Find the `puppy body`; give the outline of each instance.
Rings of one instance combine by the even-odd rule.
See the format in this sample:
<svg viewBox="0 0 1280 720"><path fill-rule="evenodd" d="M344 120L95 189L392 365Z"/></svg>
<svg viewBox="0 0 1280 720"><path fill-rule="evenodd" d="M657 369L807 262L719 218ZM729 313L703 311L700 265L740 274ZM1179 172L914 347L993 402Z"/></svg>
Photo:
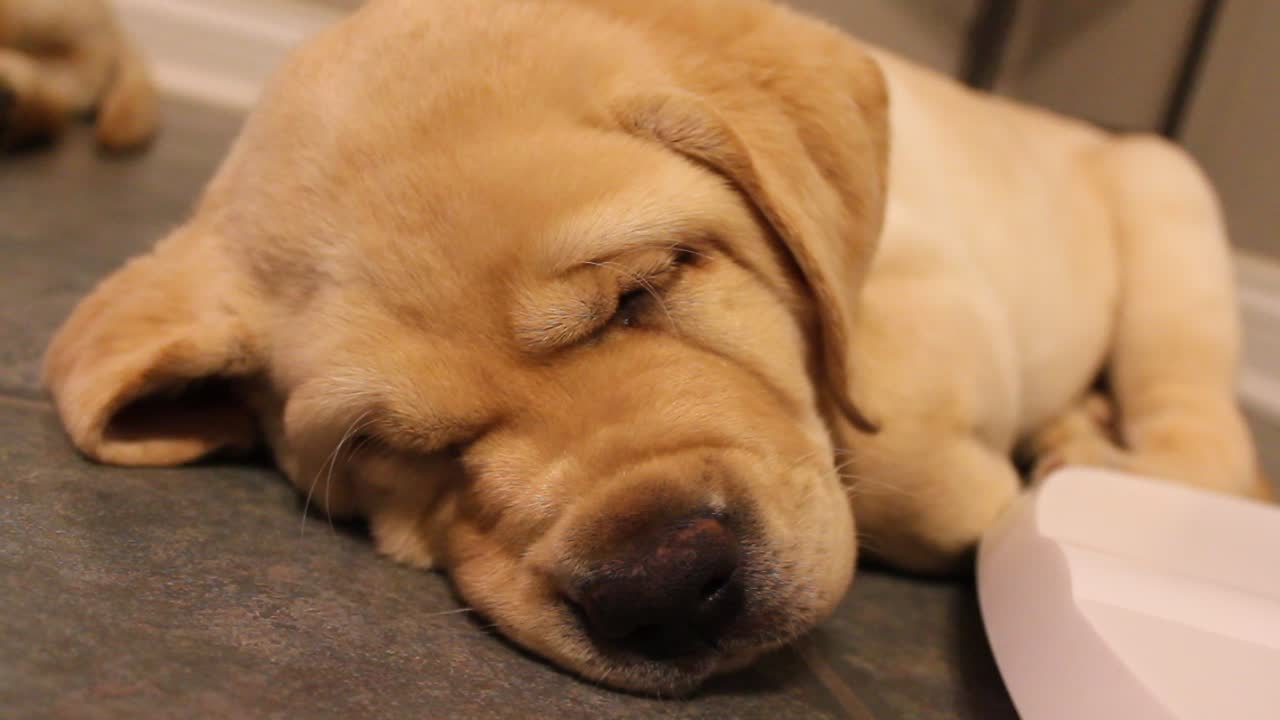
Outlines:
<svg viewBox="0 0 1280 720"><path fill-rule="evenodd" d="M1233 395L1239 336L1224 230L1213 192L1192 162L1173 146L1155 137L1119 138L1077 122L970 91L882 52L875 53L890 85L893 148L887 224L863 294L856 350L866 366L868 405L883 417L884 433L851 441L863 450L855 466L864 478L895 478L892 487L869 481L858 495L858 517L863 531L887 544L889 558L910 568L928 569L972 543L1020 484L1008 457L1019 443L1036 462L1035 476L1066 463L1104 465L1243 494L1267 497L1268 487L1257 478L1253 447ZM1105 373L1119 406L1118 431L1124 451L1084 407L1100 373Z"/></svg>
<svg viewBox="0 0 1280 720"><path fill-rule="evenodd" d="M1118 139L1079 124L980 95L776 6L746 0L440 3L380 0L308 44L273 83L188 225L104 282L75 312L50 346L45 375L73 440L90 457L124 464L170 464L266 439L310 506L368 516L379 549L405 562L448 570L465 598L517 641L583 674L623 687L679 693L797 635L830 612L851 580L858 535L877 556L912 570L954 569L1020 485L1010 454L1023 444L1044 470L1065 462L1109 465L1258 496L1251 442L1231 393L1238 337L1222 225L1209 187L1179 151L1156 139ZM707 570L715 623L670 618L669 598L645 595L667 572L656 557L686 557L677 577ZM705 646L654 656L651 632L614 632L620 611L640 627L717 636ZM1104 368L1115 398L1120 445L1106 434L1089 391ZM718 548L711 561L681 544L692 528Z"/></svg>

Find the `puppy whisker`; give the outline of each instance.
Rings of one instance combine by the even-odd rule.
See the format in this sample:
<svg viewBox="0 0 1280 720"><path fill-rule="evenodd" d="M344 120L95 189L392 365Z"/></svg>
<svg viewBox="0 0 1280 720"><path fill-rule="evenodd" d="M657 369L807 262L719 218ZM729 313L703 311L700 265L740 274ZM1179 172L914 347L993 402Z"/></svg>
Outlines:
<svg viewBox="0 0 1280 720"><path fill-rule="evenodd" d="M328 468L328 476L331 480L333 466L343 445L356 430L356 426L363 422L370 412L366 411L356 418L346 430L339 441L317 470L309 487L305 498L300 527L300 537L304 534L310 505L321 474L326 472ZM328 491L328 481L327 479L325 500L327 509L329 496ZM332 528L332 517L329 521L332 530L337 531Z"/></svg>
<svg viewBox="0 0 1280 720"><path fill-rule="evenodd" d="M421 616L421 619L428 619L440 617L475 612L471 607L464 607L451 610L441 611Z"/></svg>
<svg viewBox="0 0 1280 720"><path fill-rule="evenodd" d="M852 458L836 465L833 469L837 474L841 473L846 469L851 466L856 462L856 458Z"/></svg>
<svg viewBox="0 0 1280 720"><path fill-rule="evenodd" d="M857 497L872 490L882 495L896 495L909 499L917 496L897 484L879 479L875 479L850 473L843 473L838 476L846 486L846 492L849 497Z"/></svg>
<svg viewBox="0 0 1280 720"><path fill-rule="evenodd" d="M885 547L874 541L872 536L860 532L856 534L858 547L871 553L880 555Z"/></svg>
<svg viewBox="0 0 1280 720"><path fill-rule="evenodd" d="M359 431L371 424L372 419L361 422L360 418L364 418L369 412L365 412L352 424L339 442L332 457L326 478L325 489L325 511L331 533L336 533L332 517L330 500L333 474L338 460L342 455L342 447Z"/></svg>
<svg viewBox="0 0 1280 720"><path fill-rule="evenodd" d="M785 473L789 472L806 462L812 459L819 454L820 450L814 450L800 456L787 465L787 466L782 472Z"/></svg>

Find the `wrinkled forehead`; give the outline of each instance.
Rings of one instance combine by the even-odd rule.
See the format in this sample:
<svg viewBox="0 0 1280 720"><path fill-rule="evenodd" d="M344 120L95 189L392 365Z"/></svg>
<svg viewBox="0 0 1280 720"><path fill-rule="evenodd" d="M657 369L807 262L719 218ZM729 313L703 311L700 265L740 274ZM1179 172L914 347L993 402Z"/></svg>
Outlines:
<svg viewBox="0 0 1280 720"><path fill-rule="evenodd" d="M571 232L554 230L555 226L627 225L598 217L608 199L640 216L675 199L697 209L692 188L714 176L667 151L617 130L608 107L630 88L660 86L662 72L633 31L569 3L531 9L518 3L381 1L368 4L347 21L307 42L274 78L219 178L217 194L238 214L254 214L252 224L276 234L302 234L341 249L381 243L422 256L438 251L439 261L491 275L492 263L512 261L501 254L518 252L521 267L537 263L529 249L546 249L549 255L577 253ZM549 39L546 23L554 19L558 31ZM570 217L581 212L597 214L586 221ZM564 258L549 257L550 265L559 266Z"/></svg>
<svg viewBox="0 0 1280 720"><path fill-rule="evenodd" d="M501 130L461 145L428 144L411 154L375 166L345 181L346 207L342 219L357 264L377 264L378 284L388 286L387 269L402 268L415 274L424 266L500 294L500 285L548 280L588 262L610 260L633 249L670 247L720 232L743 214L736 195L720 177L659 146L615 132L579 127Z"/></svg>
<svg viewBox="0 0 1280 720"><path fill-rule="evenodd" d="M314 186L273 205L291 212L274 214L275 233L289 235L306 256L294 261L319 265L333 311L356 317L346 325L359 334L392 323L419 336L456 340L463 327L471 337L500 335L515 297L587 264L611 261L632 250L677 247L718 235L742 236L751 217L742 200L721 177L660 146L615 131L571 127L503 128L462 143L425 143L349 174L333 167L315 177Z"/></svg>
<svg viewBox="0 0 1280 720"><path fill-rule="evenodd" d="M376 166L350 182L361 209L334 219L330 231L340 233L331 308L324 316L350 318L341 325L349 352L330 357L337 365L377 365L368 349L393 347L414 354L416 366L438 366L441 375L455 368L498 363L516 345L510 324L514 308L584 266L615 261L634 251L688 247L720 237L737 243L758 230L744 200L719 176L662 147L622 134L584 128L546 128L536 132L495 134L490 140L402 158L407 167Z"/></svg>

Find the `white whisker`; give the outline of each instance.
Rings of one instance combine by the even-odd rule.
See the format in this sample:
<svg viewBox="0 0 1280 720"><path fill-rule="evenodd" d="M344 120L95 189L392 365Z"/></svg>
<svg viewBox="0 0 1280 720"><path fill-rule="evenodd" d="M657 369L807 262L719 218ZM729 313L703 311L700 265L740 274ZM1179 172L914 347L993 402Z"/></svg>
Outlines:
<svg viewBox="0 0 1280 720"><path fill-rule="evenodd" d="M800 456L789 464L783 471L783 473L789 472L804 463L810 460L820 453L821 450L816 449Z"/></svg>
<svg viewBox="0 0 1280 720"><path fill-rule="evenodd" d="M913 494L897 484L891 482L850 473L839 474L840 479L846 484L846 493L851 497L855 497L859 494L872 489L883 495L888 494L896 494L906 498L912 498Z"/></svg>
<svg viewBox="0 0 1280 720"><path fill-rule="evenodd" d="M328 470L328 475L331 479L333 466L343 445L355 430L356 426L360 423L370 414L368 410L356 418L347 429L326 459L317 470L309 487L304 503L300 528L300 536L305 533L306 522L310 505L321 474L326 472L326 466ZM326 515L328 503L328 480L326 486ZM332 520L330 516L330 525L332 530Z"/></svg>
<svg viewBox="0 0 1280 720"><path fill-rule="evenodd" d="M421 619L427 619L445 616L474 612L472 608L466 607L456 609L432 613L422 616Z"/></svg>

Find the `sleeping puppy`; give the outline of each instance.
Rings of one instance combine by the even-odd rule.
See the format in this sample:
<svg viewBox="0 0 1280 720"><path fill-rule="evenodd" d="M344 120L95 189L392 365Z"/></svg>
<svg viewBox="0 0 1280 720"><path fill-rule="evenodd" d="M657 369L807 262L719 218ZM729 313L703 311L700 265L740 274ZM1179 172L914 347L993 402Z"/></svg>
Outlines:
<svg viewBox="0 0 1280 720"><path fill-rule="evenodd" d="M72 117L94 114L96 135L101 147L112 150L132 149L146 142L154 133L157 122L155 93L142 59L123 34L105 0L0 0L0 150L53 140Z"/></svg>
<svg viewBox="0 0 1280 720"><path fill-rule="evenodd" d="M1266 495L1232 387L1239 337L1223 227L1210 187L1182 152L1156 138L1123 138L971 91L783 8L754 0L376 0L296 53L273 82L187 224L104 281L68 319L49 347L44 374L72 440L91 459L127 465L170 465L266 442L309 506L336 516L367 516L378 550L404 563L448 572L463 598L518 643L589 678L623 689L680 694L798 636L828 615L850 585L860 539L883 561L917 572L963 569L978 537L1020 489L1014 450L1031 452L1041 473L1064 463L1108 465L1247 496ZM1116 408L1089 394L1104 371Z"/></svg>

